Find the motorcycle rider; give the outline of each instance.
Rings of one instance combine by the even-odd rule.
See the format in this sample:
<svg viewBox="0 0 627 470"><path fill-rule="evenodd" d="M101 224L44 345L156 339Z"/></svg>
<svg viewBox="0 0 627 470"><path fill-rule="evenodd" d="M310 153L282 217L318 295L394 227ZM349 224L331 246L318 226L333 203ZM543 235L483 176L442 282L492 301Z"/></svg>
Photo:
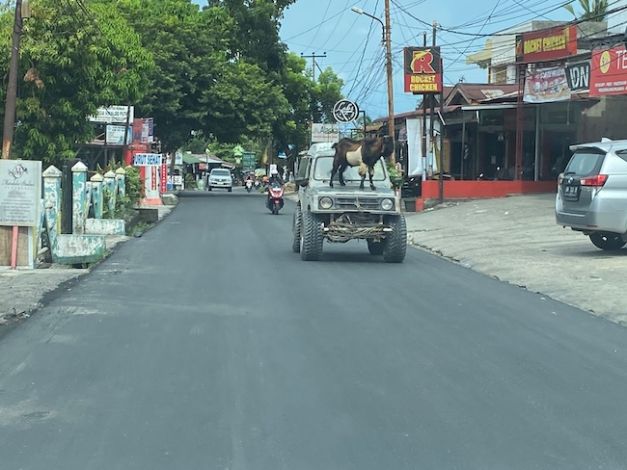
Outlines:
<svg viewBox="0 0 627 470"><path fill-rule="evenodd" d="M283 185L283 181L277 170L274 167L271 171L271 174L268 180L267 189L266 187L267 198L267 202L269 201L270 197L270 188L274 185L284 186Z"/></svg>

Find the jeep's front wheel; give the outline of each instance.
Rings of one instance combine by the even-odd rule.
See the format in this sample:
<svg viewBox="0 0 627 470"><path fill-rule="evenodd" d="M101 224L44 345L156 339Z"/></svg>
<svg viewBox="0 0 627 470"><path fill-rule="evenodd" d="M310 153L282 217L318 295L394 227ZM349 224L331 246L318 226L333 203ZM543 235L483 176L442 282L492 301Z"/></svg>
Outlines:
<svg viewBox="0 0 627 470"><path fill-rule="evenodd" d="M402 263L406 255L407 243L407 237L406 222L404 216L400 215L389 219L388 224L392 230L385 239L383 245L383 258L386 263Z"/></svg>
<svg viewBox="0 0 627 470"><path fill-rule="evenodd" d="M293 218L293 228L292 226L293 236L292 249L294 253L299 253L301 249L301 236L302 218L302 214L300 204L296 208Z"/></svg>
<svg viewBox="0 0 627 470"><path fill-rule="evenodd" d="M323 238L322 221L319 216L306 210L307 211L302 211L301 239L300 248L301 259L305 261L318 261L322 255L323 247Z"/></svg>

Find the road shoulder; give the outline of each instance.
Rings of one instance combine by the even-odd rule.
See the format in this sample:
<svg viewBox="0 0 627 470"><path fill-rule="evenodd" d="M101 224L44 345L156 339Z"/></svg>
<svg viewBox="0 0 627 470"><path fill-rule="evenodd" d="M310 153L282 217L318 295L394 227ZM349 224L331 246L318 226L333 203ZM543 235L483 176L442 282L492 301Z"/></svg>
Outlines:
<svg viewBox="0 0 627 470"><path fill-rule="evenodd" d="M408 216L408 228L410 244L448 258L474 270L583 309L627 326L627 298L624 294L624 280L627 275L627 266L624 262L627 250L611 254L596 249L584 235L556 226L553 213L554 195L535 195L455 203L446 207Z"/></svg>

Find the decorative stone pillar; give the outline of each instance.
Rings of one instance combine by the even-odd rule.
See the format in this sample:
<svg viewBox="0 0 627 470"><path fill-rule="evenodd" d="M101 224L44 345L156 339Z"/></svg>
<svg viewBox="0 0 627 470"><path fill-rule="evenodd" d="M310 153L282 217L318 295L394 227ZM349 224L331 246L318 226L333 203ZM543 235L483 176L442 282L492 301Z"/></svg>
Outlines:
<svg viewBox="0 0 627 470"><path fill-rule="evenodd" d="M116 174L112 171L108 171L104 176L105 197L105 201L108 205L108 218L111 219L115 218L116 196Z"/></svg>
<svg viewBox="0 0 627 470"><path fill-rule="evenodd" d="M72 180L73 192L72 196L73 210L73 233L78 234L83 234L87 215L88 204L86 187L87 179L87 166L81 162L77 162L72 168Z"/></svg>
<svg viewBox="0 0 627 470"><path fill-rule="evenodd" d="M122 198L125 197L125 178L126 172L124 168L120 167L115 172L115 179L116 179L118 195Z"/></svg>
<svg viewBox="0 0 627 470"><path fill-rule="evenodd" d="M46 208L49 204L54 210L55 218L54 225L57 232L60 231L60 218L59 216L61 208L61 184L62 172L54 166L50 166L43 172L44 208Z"/></svg>
<svg viewBox="0 0 627 470"><path fill-rule="evenodd" d="M104 179L102 175L97 173L90 178L92 189L92 202L94 209L94 219L103 219L103 181Z"/></svg>

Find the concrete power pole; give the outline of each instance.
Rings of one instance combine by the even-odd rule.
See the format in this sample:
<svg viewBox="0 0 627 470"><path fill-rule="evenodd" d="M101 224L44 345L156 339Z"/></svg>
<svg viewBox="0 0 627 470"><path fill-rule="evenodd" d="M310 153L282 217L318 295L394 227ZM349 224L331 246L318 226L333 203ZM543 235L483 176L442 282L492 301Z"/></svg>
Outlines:
<svg viewBox="0 0 627 470"><path fill-rule="evenodd" d="M17 76L18 72L20 44L23 27L22 16L22 0L16 0L14 25L12 39L11 60L10 65L5 106L5 110L3 132L2 159L9 159L10 155L14 132L17 94Z"/></svg>
<svg viewBox="0 0 627 470"><path fill-rule="evenodd" d="M393 87L393 68L392 61L391 38L390 5L390 0L385 0L385 35L386 57L387 90L388 100L388 134L395 142L394 102ZM390 156L390 164L395 165L396 161L395 155L396 151L394 151Z"/></svg>
<svg viewBox="0 0 627 470"><path fill-rule="evenodd" d="M305 55L301 52L301 57L307 59L311 58L312 59L312 63L313 81L316 82L316 68L320 69L316 61L317 58L326 58L327 56L326 52L323 52L323 54L319 55L314 52L310 55Z"/></svg>

